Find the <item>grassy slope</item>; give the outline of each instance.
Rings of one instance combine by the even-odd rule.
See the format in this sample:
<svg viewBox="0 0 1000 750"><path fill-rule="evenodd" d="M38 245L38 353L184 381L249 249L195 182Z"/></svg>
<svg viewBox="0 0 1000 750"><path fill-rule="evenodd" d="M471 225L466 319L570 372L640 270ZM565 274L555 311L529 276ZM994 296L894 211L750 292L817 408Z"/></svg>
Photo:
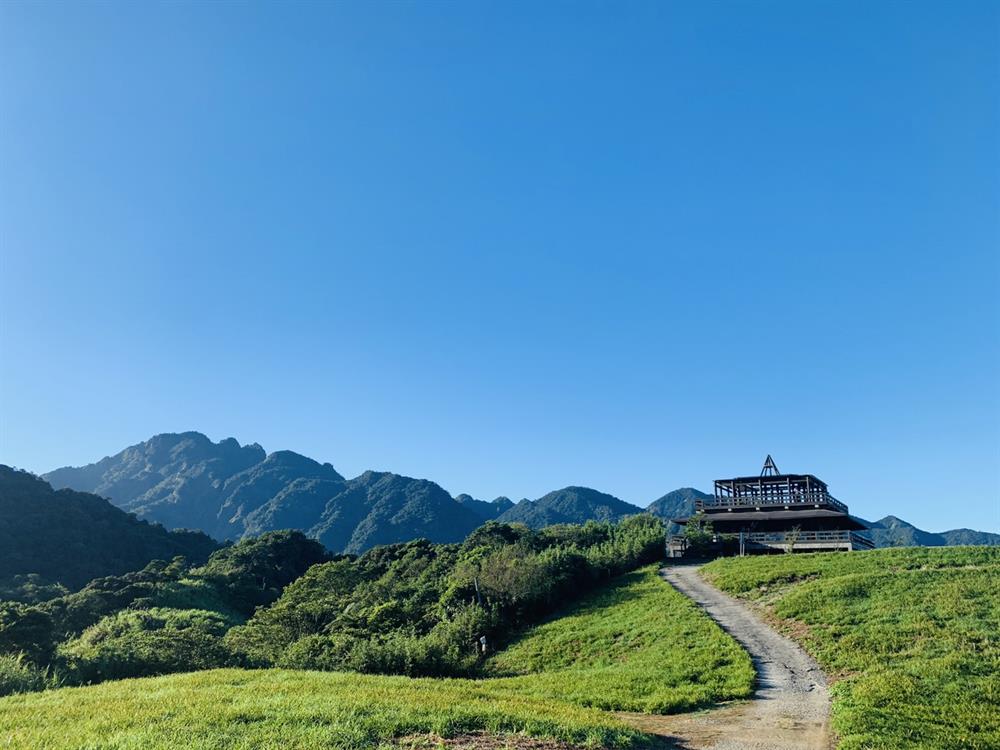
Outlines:
<svg viewBox="0 0 1000 750"><path fill-rule="evenodd" d="M491 660L491 673L528 675L511 680L520 689L533 695L558 697L585 706L653 713L667 713L687 710L715 701L746 697L751 693L755 673L746 653L691 602L661 581L653 568L623 576L621 584L607 589L527 632L525 636Z"/></svg>
<svg viewBox="0 0 1000 750"><path fill-rule="evenodd" d="M791 630L832 675L844 678L834 686L834 725L841 738L840 750L922 748L929 750L1000 748L1000 549L983 547L890 549L839 555L790 555L716 561L705 567L706 576L724 590L765 603L779 618L802 624Z"/></svg>
<svg viewBox="0 0 1000 750"><path fill-rule="evenodd" d="M627 575L566 612L564 616L529 632L491 666L493 671L519 672L520 676L480 680L435 680L319 672L218 670L14 696L0 700L0 748L213 748L370 748L397 736L430 731L446 736L467 731L516 732L608 747L631 747L644 744L644 737L593 706L652 711L675 710L748 694L752 677L749 661L736 645L685 599L656 577L654 568Z"/></svg>

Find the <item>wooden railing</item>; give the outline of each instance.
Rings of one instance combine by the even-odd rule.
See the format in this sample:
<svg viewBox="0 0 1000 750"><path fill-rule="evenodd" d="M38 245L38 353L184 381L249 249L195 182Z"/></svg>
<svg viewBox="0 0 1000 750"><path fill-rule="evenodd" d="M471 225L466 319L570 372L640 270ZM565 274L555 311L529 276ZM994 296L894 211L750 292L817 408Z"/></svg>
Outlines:
<svg viewBox="0 0 1000 750"><path fill-rule="evenodd" d="M848 506L827 493L817 492L768 493L757 495L747 495L728 497L716 497L706 500L696 500L696 510L703 510L710 507L767 507L799 505L807 504L812 505L824 505L831 506L844 513L848 513Z"/></svg>
<svg viewBox="0 0 1000 750"><path fill-rule="evenodd" d="M801 543L833 542L842 543L851 543L856 546L871 549L875 547L874 543L868 538L850 530L834 530L829 531L767 532L744 532L743 537L744 544L768 544L795 545ZM686 537L679 534L670 536L667 541L668 550L676 552L683 552L689 545ZM714 536L712 540L716 544L726 541L730 543L738 541L739 534L720 534Z"/></svg>
<svg viewBox="0 0 1000 750"><path fill-rule="evenodd" d="M800 531L778 532L752 532L744 533L743 537L745 542L754 543L767 543L790 544L822 542L851 542L867 548L873 548L875 544L865 537L852 531L846 530L834 530L830 531Z"/></svg>

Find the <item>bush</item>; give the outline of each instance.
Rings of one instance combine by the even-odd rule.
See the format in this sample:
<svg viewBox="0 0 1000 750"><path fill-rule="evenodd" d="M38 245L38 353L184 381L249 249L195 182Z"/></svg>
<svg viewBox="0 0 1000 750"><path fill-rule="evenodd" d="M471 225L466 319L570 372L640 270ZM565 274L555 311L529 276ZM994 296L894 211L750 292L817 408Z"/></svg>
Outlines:
<svg viewBox="0 0 1000 750"><path fill-rule="evenodd" d="M29 604L37 604L69 593L68 589L60 583L48 581L38 574L16 575L9 579L0 582L0 600L14 601Z"/></svg>
<svg viewBox="0 0 1000 750"><path fill-rule="evenodd" d="M39 665L48 663L54 650L53 620L47 613L35 607L13 602L0 602L0 654L19 655Z"/></svg>
<svg viewBox="0 0 1000 750"><path fill-rule="evenodd" d="M81 636L60 647L59 654L63 662L67 680L76 683L88 683L102 680L155 675L225 666L230 659L221 638L232 623L219 613L200 610L180 610L155 608L148 610L127 610L105 618L85 631Z"/></svg>
<svg viewBox="0 0 1000 750"><path fill-rule="evenodd" d="M48 681L45 673L25 658L23 654L14 655L0 655L0 696L44 690L48 685Z"/></svg>

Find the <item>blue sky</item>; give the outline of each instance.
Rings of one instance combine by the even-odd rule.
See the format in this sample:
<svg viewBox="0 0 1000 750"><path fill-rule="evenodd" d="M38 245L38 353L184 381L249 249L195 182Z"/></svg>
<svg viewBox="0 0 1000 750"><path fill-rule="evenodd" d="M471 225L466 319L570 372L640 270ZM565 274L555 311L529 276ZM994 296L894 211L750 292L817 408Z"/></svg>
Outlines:
<svg viewBox="0 0 1000 750"><path fill-rule="evenodd" d="M768 452L783 470L816 473L860 516L896 514L934 531L963 525L1000 531L1000 6L994 3L568 3L7 3L0 12L0 460L36 471L92 461L159 432L193 429L328 460L348 476L372 467L434 479L454 494L532 496L569 484L590 485L643 505L678 485L709 488L714 478L755 472Z"/></svg>

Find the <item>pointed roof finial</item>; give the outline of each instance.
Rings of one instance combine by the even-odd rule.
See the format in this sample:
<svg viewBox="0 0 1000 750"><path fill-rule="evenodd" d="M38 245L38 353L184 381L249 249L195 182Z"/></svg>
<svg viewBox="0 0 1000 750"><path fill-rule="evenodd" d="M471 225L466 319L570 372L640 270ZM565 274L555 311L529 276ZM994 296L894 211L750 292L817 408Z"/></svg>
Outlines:
<svg viewBox="0 0 1000 750"><path fill-rule="evenodd" d="M770 454L769 453L766 458L761 472L761 476L771 476L781 474Z"/></svg>

